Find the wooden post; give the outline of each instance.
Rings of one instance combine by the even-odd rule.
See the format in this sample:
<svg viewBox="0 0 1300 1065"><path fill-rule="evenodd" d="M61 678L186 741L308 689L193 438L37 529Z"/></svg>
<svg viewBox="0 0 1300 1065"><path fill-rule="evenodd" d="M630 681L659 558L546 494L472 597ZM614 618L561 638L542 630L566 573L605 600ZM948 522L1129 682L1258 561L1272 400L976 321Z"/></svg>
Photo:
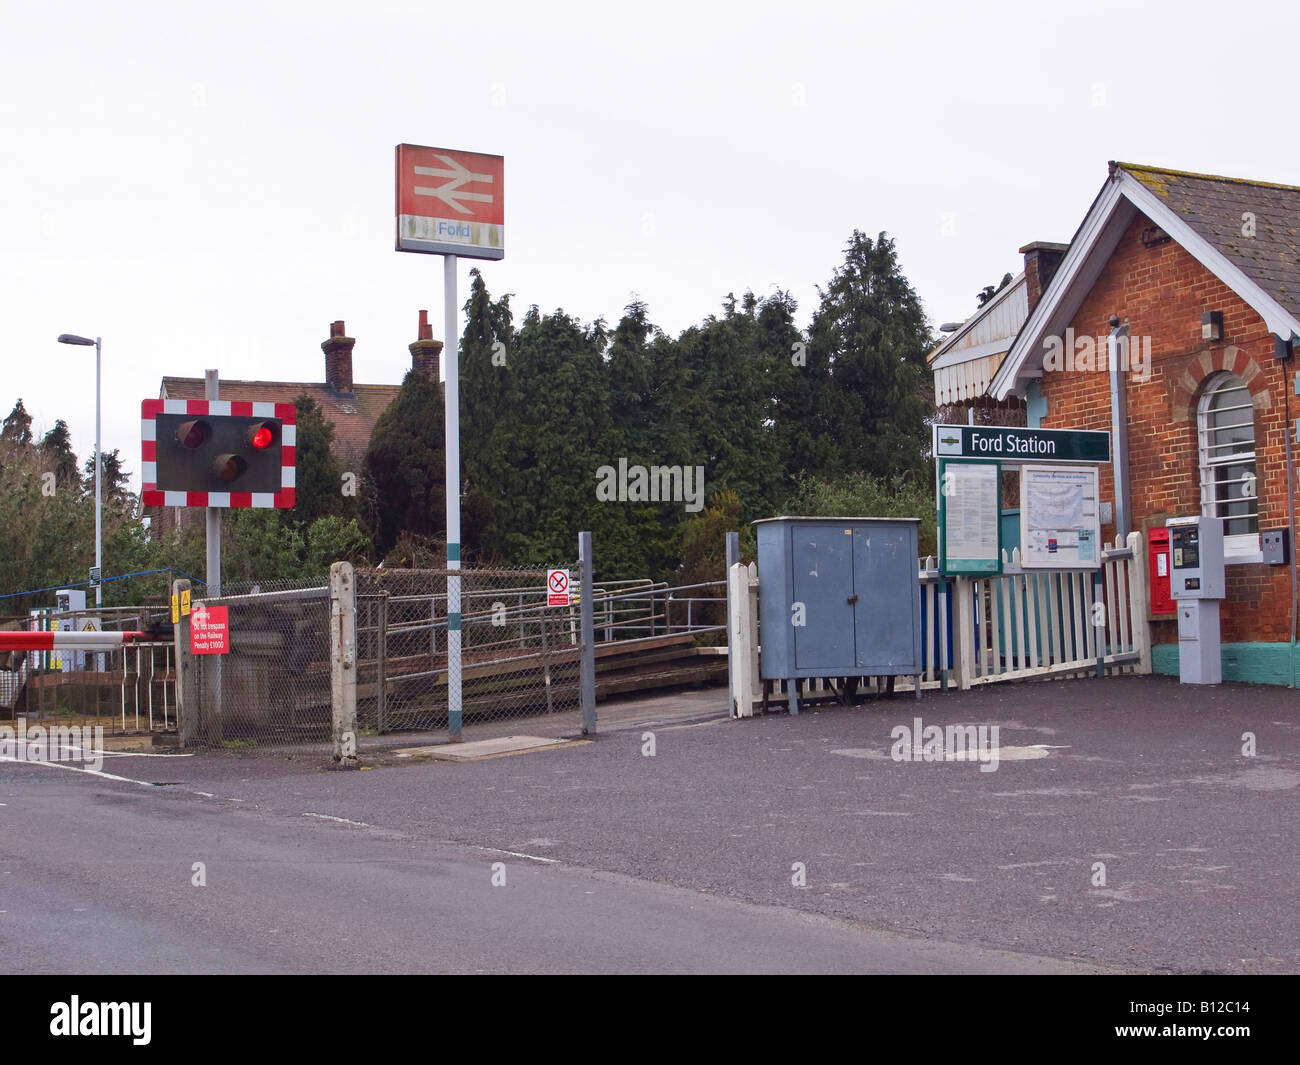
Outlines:
<svg viewBox="0 0 1300 1065"><path fill-rule="evenodd" d="M1127 545L1133 553L1129 568L1130 578L1128 608L1134 647L1140 657L1136 672L1149 675L1152 671L1152 655L1150 627L1147 615L1149 580L1146 551L1141 533L1134 531L1127 536Z"/></svg>
<svg viewBox="0 0 1300 1065"><path fill-rule="evenodd" d="M974 620L973 580L968 577L954 577L954 605L955 617L953 655L959 690L970 690L974 675L974 657L977 653Z"/></svg>
<svg viewBox="0 0 1300 1065"><path fill-rule="evenodd" d="M757 587L756 568L752 563L748 566L738 562L731 567L728 574L729 628L729 683L731 694L730 714L733 718L753 716L754 703L762 697L759 679L756 615L757 611Z"/></svg>

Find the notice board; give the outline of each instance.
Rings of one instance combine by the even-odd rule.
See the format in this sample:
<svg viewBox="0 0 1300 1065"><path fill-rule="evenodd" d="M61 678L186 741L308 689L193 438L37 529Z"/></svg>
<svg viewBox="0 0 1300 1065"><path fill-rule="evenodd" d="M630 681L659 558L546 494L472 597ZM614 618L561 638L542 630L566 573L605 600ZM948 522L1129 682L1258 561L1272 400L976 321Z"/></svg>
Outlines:
<svg viewBox="0 0 1300 1065"><path fill-rule="evenodd" d="M1000 504L1001 466L997 461L939 459L939 523L940 571L944 576L987 574L1001 573L1001 537Z"/></svg>
<svg viewBox="0 0 1300 1065"><path fill-rule="evenodd" d="M1027 568L1097 569L1100 565L1099 472L1096 466L1065 467L1061 466L1023 465L1021 469L1021 562Z"/></svg>

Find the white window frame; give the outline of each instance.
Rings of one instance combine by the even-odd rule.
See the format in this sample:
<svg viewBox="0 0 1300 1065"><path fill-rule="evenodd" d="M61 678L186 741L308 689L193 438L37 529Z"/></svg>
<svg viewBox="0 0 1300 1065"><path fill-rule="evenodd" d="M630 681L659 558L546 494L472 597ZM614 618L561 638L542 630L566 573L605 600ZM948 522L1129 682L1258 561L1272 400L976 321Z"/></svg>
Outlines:
<svg viewBox="0 0 1300 1065"><path fill-rule="evenodd" d="M1243 381L1232 374L1224 372L1215 375L1207 383L1198 402L1197 413L1198 469L1202 515L1225 518L1224 552L1226 564L1262 562L1259 532L1257 452L1256 453L1253 399ZM1241 516L1222 513L1227 501L1218 498L1217 488L1222 482L1215 477L1215 470L1227 465L1250 465L1250 471L1242 477L1253 477L1254 495L1254 511L1246 516L1254 524L1254 532L1227 534L1227 521ZM1215 397L1225 391L1240 391L1241 395L1233 405L1219 409L1220 413L1239 413L1244 420L1214 427L1210 423L1211 408ZM1240 446L1245 441L1231 441L1221 444L1213 443L1213 433L1228 428L1243 428L1250 425L1250 451L1221 454L1222 449Z"/></svg>

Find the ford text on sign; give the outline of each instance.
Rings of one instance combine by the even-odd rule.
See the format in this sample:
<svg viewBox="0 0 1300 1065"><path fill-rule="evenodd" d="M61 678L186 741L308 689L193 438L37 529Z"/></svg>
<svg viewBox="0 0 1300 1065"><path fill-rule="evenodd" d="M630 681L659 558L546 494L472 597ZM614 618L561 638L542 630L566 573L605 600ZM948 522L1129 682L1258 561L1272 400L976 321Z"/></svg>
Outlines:
<svg viewBox="0 0 1300 1065"><path fill-rule="evenodd" d="M213 607L197 607L191 615L191 652L195 654L229 654L229 637L228 606Z"/></svg>
<svg viewBox="0 0 1300 1065"><path fill-rule="evenodd" d="M1015 465L1023 461L1077 463L1102 463L1111 461L1110 434L1104 431L1086 430L1063 430L1000 426L939 425L934 426L934 453L936 457L969 458L992 458L1002 460L1005 465Z"/></svg>
<svg viewBox="0 0 1300 1065"><path fill-rule="evenodd" d="M504 258L504 157L406 144L396 147L396 249L402 251L457 255L471 258L498 259Z"/></svg>

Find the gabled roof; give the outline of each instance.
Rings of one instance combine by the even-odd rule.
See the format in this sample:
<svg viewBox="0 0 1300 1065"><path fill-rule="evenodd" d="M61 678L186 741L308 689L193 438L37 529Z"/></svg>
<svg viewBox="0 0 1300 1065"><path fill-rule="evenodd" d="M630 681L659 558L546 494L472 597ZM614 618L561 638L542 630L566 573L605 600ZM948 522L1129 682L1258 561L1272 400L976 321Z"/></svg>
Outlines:
<svg viewBox="0 0 1300 1065"><path fill-rule="evenodd" d="M396 397L401 387L397 385L356 384L352 393L338 393L327 384L269 381L245 381L220 379L220 396L222 400L279 402L292 403L304 391L317 402L326 419L335 426L334 451L341 455L365 452L378 419ZM185 399L204 399L205 381L199 378L163 377L160 398Z"/></svg>
<svg viewBox="0 0 1300 1065"><path fill-rule="evenodd" d="M1293 316L1300 316L1300 187L1211 176L1123 163L1115 163L1186 221L1190 228L1257 284ZM1253 216L1254 235L1248 238L1243 231L1247 214Z"/></svg>
<svg viewBox="0 0 1300 1065"><path fill-rule="evenodd" d="M996 400L1005 399L1042 361L1045 337L1061 334L1093 286L1122 235L1139 210L1261 315L1270 332L1286 337L1300 334L1300 187L1191 173L1112 161L1109 177L1091 206L1057 272L1025 324L989 388ZM1253 217L1254 238L1244 235L1250 224L1247 214Z"/></svg>

